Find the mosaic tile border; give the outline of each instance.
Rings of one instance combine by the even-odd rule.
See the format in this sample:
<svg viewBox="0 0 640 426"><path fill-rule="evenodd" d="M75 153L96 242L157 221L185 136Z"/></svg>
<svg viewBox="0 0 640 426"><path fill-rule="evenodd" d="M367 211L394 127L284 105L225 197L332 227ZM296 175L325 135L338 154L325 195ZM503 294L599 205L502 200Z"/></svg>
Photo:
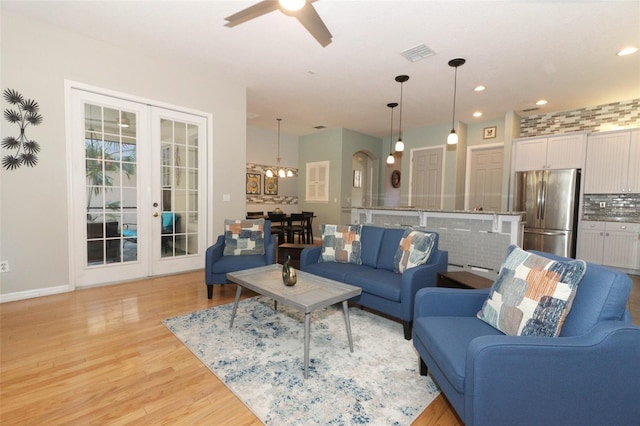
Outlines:
<svg viewBox="0 0 640 426"><path fill-rule="evenodd" d="M591 107L587 107L575 110L544 114L522 118L520 124L520 137L536 136L584 131L591 132L598 132L629 128L640 127L640 99L628 100Z"/></svg>

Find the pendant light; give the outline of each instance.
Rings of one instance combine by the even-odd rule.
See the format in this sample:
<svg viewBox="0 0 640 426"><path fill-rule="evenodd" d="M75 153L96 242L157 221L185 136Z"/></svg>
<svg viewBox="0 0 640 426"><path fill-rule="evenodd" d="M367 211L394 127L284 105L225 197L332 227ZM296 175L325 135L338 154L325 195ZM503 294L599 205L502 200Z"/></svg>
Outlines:
<svg viewBox="0 0 640 426"><path fill-rule="evenodd" d="M390 135L390 152L387 158L386 163L390 165L395 163L395 160L392 149L393 133L393 109L398 106L398 103L393 102L395 103L388 103L387 105L391 110L391 114Z"/></svg>
<svg viewBox="0 0 640 426"><path fill-rule="evenodd" d="M403 83L409 80L410 77L406 75L400 75L395 77L395 81L400 83L401 85L400 107L399 118L399 136L398 140L395 145L395 152L404 152L404 144L402 138L402 117L403 95Z"/></svg>
<svg viewBox="0 0 640 426"><path fill-rule="evenodd" d="M456 58L449 61L448 65L455 68L454 86L453 105L452 124L452 128L451 132L447 138L447 144L452 145L457 144L458 140L458 136L455 131L455 119L456 103L457 81L457 71L458 67L465 64L466 60L462 58Z"/></svg>

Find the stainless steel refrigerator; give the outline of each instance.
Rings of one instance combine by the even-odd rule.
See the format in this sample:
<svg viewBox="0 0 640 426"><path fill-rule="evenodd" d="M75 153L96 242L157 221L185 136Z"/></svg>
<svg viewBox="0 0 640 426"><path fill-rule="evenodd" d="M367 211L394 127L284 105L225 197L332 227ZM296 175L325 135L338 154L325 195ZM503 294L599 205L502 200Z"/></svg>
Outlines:
<svg viewBox="0 0 640 426"><path fill-rule="evenodd" d="M567 169L563 170L541 170L517 172L515 178L514 198L513 211L521 211L526 212L523 246L524 250L531 249L551 253L567 257L575 257L581 171L577 169Z"/></svg>

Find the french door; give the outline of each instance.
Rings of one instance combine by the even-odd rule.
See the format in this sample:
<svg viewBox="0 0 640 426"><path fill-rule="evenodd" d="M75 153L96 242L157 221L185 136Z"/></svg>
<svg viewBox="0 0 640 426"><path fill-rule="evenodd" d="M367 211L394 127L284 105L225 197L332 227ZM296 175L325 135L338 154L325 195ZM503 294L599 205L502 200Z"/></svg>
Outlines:
<svg viewBox="0 0 640 426"><path fill-rule="evenodd" d="M205 228L204 213L206 206L206 117L184 113L76 89L71 89L71 193L72 259L76 287L177 272L201 268L204 263Z"/></svg>

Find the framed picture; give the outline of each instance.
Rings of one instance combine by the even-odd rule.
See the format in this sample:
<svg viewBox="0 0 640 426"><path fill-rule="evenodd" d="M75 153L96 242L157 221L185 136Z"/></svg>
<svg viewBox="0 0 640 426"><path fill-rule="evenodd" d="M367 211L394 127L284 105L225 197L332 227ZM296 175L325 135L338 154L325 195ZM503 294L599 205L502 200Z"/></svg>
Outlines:
<svg viewBox="0 0 640 426"><path fill-rule="evenodd" d="M483 139L487 139L496 138L497 128L496 126L494 126L490 127L484 128L483 137Z"/></svg>
<svg viewBox="0 0 640 426"><path fill-rule="evenodd" d="M246 173L246 194L260 194L261 180L261 174Z"/></svg>
<svg viewBox="0 0 640 426"><path fill-rule="evenodd" d="M354 170L353 173L353 187L358 188L359 188L362 186L362 182L361 181L362 175L361 170Z"/></svg>
<svg viewBox="0 0 640 426"><path fill-rule="evenodd" d="M278 176L268 177L265 174L264 183L264 195L278 195Z"/></svg>

